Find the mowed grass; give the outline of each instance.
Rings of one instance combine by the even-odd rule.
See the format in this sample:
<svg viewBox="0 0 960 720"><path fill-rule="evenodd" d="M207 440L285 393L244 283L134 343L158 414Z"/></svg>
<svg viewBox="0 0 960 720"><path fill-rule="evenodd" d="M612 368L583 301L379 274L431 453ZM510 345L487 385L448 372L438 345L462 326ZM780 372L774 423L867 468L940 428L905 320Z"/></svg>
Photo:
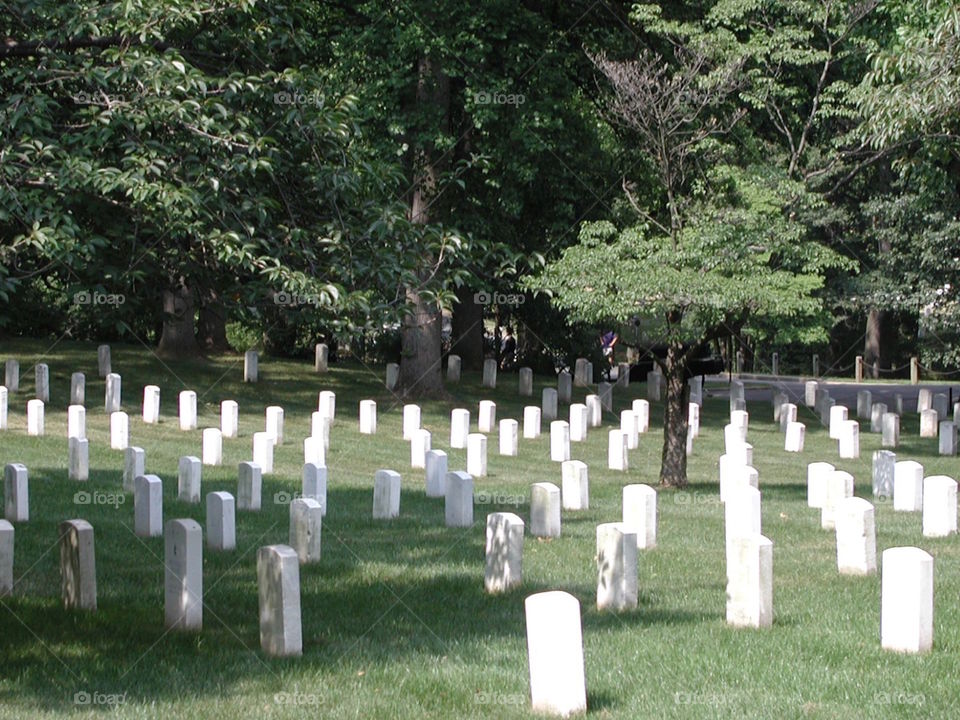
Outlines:
<svg viewBox="0 0 960 720"><path fill-rule="evenodd" d="M146 449L147 469L164 480L164 519L190 517L205 525L205 507L176 501L177 462L180 455L200 455L202 428L219 425L219 401L234 398L240 405L240 438L224 440L224 466L203 468L203 494L220 489L236 494L236 465L252 456L252 433L263 429L265 406L277 403L285 408L285 443L275 453L275 472L264 479L262 512L238 512L236 552L204 552L204 629L198 633L167 633L163 621L163 540L134 537L132 495L122 504L75 504L77 491L120 493L123 453L111 449L94 344L17 342L0 347L0 358L19 357L22 389L10 399L9 430L0 433L0 463L21 462L29 467L31 520L16 525L15 594L0 601L0 717L136 717L509 718L530 716L523 599L533 592L562 588L580 599L590 715L606 718L948 718L960 716L960 538L924 539L919 513L894 513L889 503L877 504L878 549L913 544L935 555L935 649L925 656L902 656L880 650L880 579L838 576L833 533L819 529L819 513L806 507L805 468L813 460L827 460L855 475L857 495L870 497L870 459L881 439L863 427L860 461L843 461L810 410L800 407L800 419L808 423L805 452L786 454L768 401L751 403L750 437L763 495L763 531L774 543L774 627L763 631L729 629L725 624L724 526L716 479L728 409L726 397L708 397L702 412L702 430L689 464L690 489L659 492L659 546L639 556L640 608L618 616L596 610L595 526L620 519L622 485L657 482L662 434L659 404L626 473L606 470L607 431L644 385L615 393L615 412L571 451L590 466L590 510L563 513L563 536L551 541L525 538L523 588L495 598L483 593L484 519L491 510L515 511L527 521L531 482L560 482L559 464L549 461L549 436L520 441L519 458L499 457L496 432L488 436L488 477L475 479L477 493L502 503L477 505L472 529L445 529L442 500L425 498L423 471L409 469L409 445L401 439L401 403L382 386L383 369L336 365L328 375L314 375L311 362L261 358L261 381L242 384L242 358L162 364L145 347L113 345L113 370L123 375L123 408L130 414L131 443ZM256 548L288 540L288 506L281 501L299 489L303 441L322 389L337 392L337 420L332 430L322 563L300 568L304 650L301 659L270 659L259 649ZM468 407L474 431L479 399L496 399L498 418L517 418L553 379L537 376L534 399L518 398L516 375L501 375L497 391L480 391L478 375L467 373L450 401L423 403L423 425L433 432L433 447L448 451L451 470L465 468L465 451L449 449L450 408ZM79 516L95 527L99 610L93 613L62 610L56 525ZM67 480L66 410L71 372L86 372L87 437L91 440L91 478L86 484ZM905 416L898 459L918 459L930 474L960 475L958 459L936 457L936 440L919 440L916 415ZM25 413L36 361L50 365L51 395L43 438L26 437ZM378 468L396 469L404 479L399 520L372 521L373 475ZM199 428L187 433L177 429L177 394L185 388L198 391ZM143 384L160 385L162 424L143 425L140 411ZM358 434L358 401L366 397L378 401L378 434ZM75 703L78 692L89 694L91 705ZM96 704L116 694L120 705Z"/></svg>

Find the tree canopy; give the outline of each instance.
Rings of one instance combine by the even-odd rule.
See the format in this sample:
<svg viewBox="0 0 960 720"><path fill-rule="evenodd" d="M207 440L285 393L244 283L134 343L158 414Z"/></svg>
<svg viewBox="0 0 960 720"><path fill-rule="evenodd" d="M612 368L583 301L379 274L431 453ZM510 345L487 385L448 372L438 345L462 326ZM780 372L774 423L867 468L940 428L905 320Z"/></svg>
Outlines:
<svg viewBox="0 0 960 720"><path fill-rule="evenodd" d="M18 0L0 20L0 115L0 331L96 338L135 337L176 357L264 344L272 353L303 353L317 340L343 341L405 365L404 378L426 393L441 389L439 312L454 311L454 343L470 368L482 361L484 319L516 324L523 362L548 370L590 350L592 325L644 316L648 338L697 344L726 333L753 357L787 345L839 358L856 343L880 373L920 351L927 365L946 369L955 363L959 277L953 261L960 201L958 9L948 1L712 0L696 3L485 3L425 2L287 3L136 0L94 4ZM553 291L556 301L476 305L473 294L514 297L524 289ZM598 274L578 283L579 266ZM99 296L126 300L97 306Z"/></svg>

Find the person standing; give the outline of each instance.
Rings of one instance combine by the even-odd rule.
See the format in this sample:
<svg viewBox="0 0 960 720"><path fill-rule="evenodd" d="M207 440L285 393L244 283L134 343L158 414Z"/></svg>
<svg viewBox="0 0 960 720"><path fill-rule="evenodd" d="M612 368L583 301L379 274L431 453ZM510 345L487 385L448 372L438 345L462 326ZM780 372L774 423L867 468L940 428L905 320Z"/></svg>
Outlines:
<svg viewBox="0 0 960 720"><path fill-rule="evenodd" d="M512 369L516 361L516 339L513 334L511 327L507 326L505 330L505 334L501 343L501 349L500 370L506 370Z"/></svg>
<svg viewBox="0 0 960 720"><path fill-rule="evenodd" d="M610 370L614 365L614 361L615 347L619 340L619 335L612 329L601 334L600 338L602 353L607 362L607 367L605 370L608 380L610 377Z"/></svg>

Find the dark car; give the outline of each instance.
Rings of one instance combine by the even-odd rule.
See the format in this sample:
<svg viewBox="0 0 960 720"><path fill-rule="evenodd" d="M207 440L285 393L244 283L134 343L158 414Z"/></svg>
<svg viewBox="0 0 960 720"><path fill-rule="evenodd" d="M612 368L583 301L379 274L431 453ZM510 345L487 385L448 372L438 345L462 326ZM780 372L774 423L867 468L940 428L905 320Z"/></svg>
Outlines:
<svg viewBox="0 0 960 720"><path fill-rule="evenodd" d="M709 354L709 348L703 348L702 352L688 362L687 378L705 375L711 375L723 373L726 369L723 359ZM658 345L642 350L643 354L640 359L630 367L630 382L645 382L647 378L647 373L653 370L655 365L654 357L664 359L667 353L667 345Z"/></svg>

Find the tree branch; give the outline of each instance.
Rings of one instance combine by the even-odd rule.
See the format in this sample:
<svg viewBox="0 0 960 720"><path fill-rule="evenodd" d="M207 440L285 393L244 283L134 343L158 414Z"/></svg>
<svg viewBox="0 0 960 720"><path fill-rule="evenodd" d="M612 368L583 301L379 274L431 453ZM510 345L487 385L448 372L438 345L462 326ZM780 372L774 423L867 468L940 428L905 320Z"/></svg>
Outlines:
<svg viewBox="0 0 960 720"><path fill-rule="evenodd" d="M117 47L147 46L162 52L175 46L161 41L154 41L142 42L138 38L116 35L111 36L78 38L66 40L40 40L18 41L8 37L0 47L0 58L7 57L31 57L47 51L56 51L60 50L70 52L86 48L101 49Z"/></svg>
<svg viewBox="0 0 960 720"><path fill-rule="evenodd" d="M622 187L629 203L638 214L649 221L661 230L665 235L670 235L670 230L651 215L640 207L631 191L631 185L624 176L622 182Z"/></svg>

